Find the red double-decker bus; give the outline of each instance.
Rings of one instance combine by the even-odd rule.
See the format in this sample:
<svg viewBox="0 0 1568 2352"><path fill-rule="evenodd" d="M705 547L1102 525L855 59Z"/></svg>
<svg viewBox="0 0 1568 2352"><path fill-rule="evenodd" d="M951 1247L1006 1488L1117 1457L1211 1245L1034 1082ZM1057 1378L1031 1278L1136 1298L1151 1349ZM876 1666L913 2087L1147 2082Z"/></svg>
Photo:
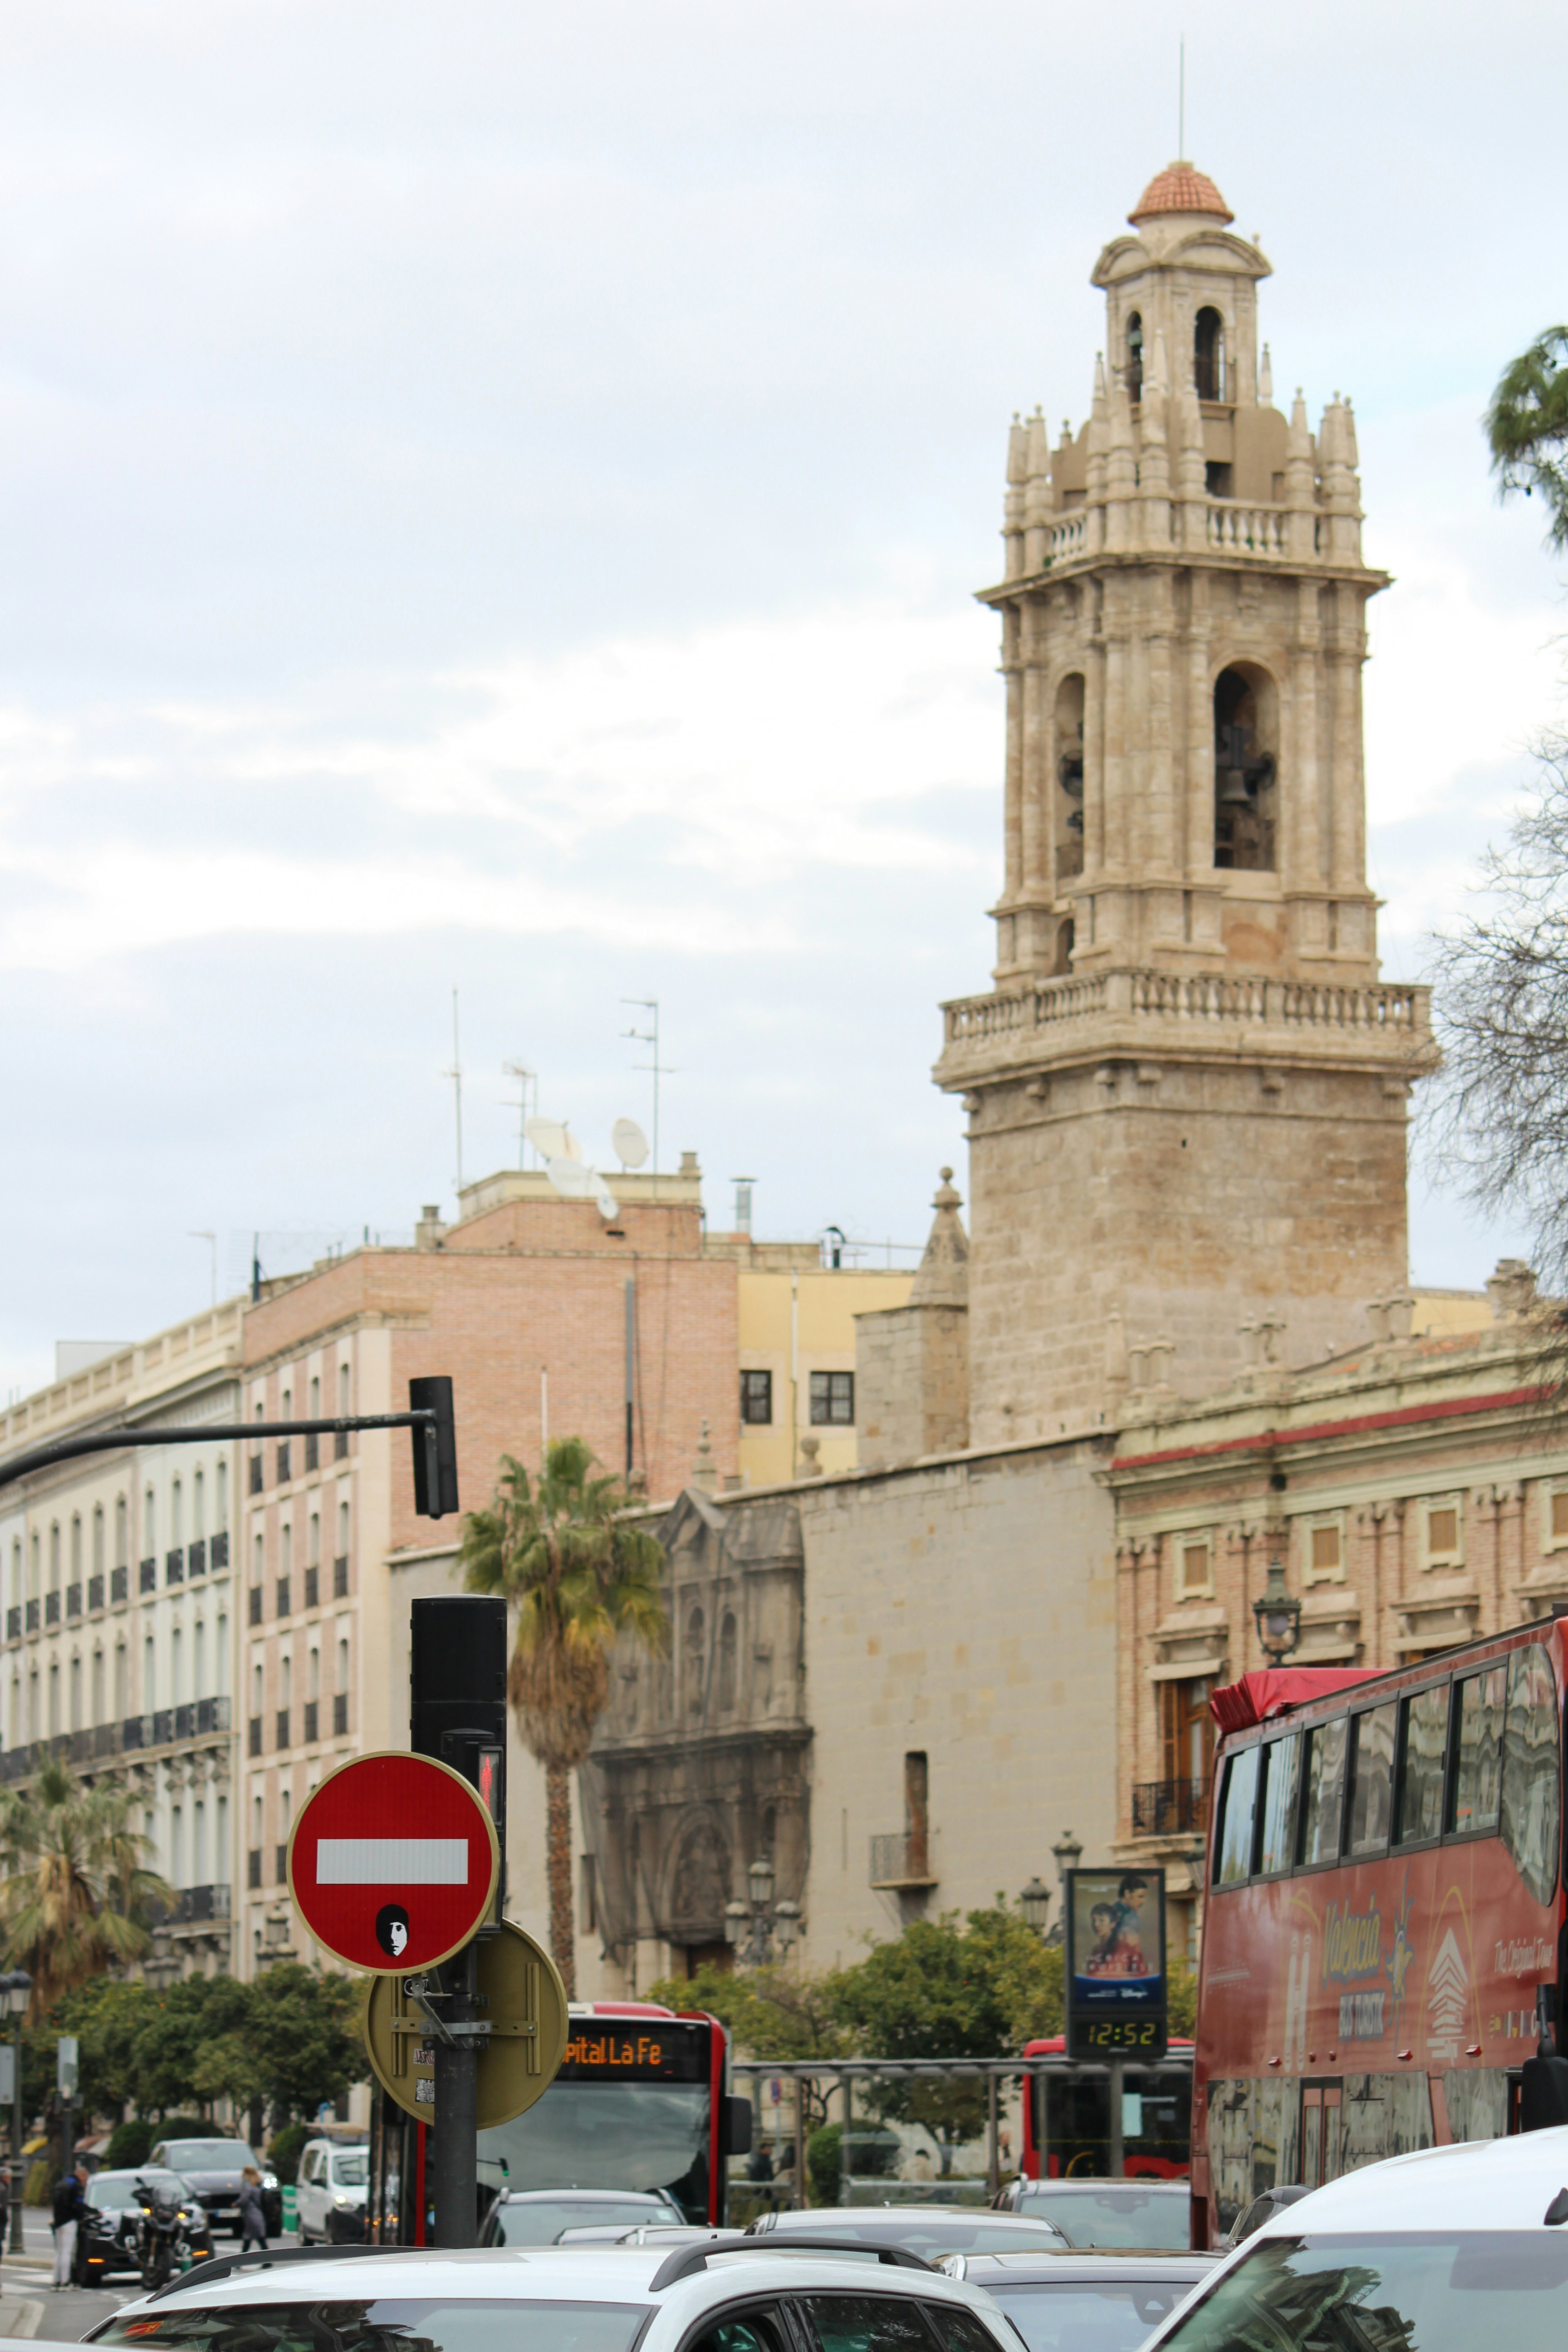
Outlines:
<svg viewBox="0 0 1568 2352"><path fill-rule="evenodd" d="M1289 1695L1290 1675L1250 1675L1263 1719L1229 1734L1218 1753L1209 1839L1193 2105L1193 2238L1197 2246L1215 2242L1244 2204L1268 2186L1319 2183L1411 2147L1501 2135L1515 2126L1520 2064L1536 2053L1539 1990L1553 2017L1566 1953L1562 1875L1564 1624L1554 1620L1464 1646L1276 1712Z"/></svg>
<svg viewBox="0 0 1568 2352"><path fill-rule="evenodd" d="M1031 2063L1023 2083L1021 2171L1029 2179L1105 2178L1110 2174L1112 2074L1107 2064L1071 2060L1067 2054L1065 2035L1026 2042L1023 2056ZM1128 2061L1119 2077L1123 2104L1122 2178L1176 2180L1189 2173L1194 2044L1173 2039L1164 2058L1146 2063Z"/></svg>

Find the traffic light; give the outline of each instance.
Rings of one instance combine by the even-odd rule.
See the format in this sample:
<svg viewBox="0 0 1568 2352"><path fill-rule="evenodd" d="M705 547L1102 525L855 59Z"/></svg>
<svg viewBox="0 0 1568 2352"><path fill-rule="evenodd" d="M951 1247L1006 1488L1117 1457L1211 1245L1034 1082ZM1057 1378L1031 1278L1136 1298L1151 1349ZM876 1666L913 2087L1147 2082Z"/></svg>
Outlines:
<svg viewBox="0 0 1568 2352"><path fill-rule="evenodd" d="M447 1376L428 1376L409 1381L409 1411L435 1411L435 1423L416 1423L412 1430L414 1486L416 1514L437 1518L459 1510L452 1379Z"/></svg>
<svg viewBox="0 0 1568 2352"><path fill-rule="evenodd" d="M498 1917L504 1892L506 1840L507 1609L501 1597L443 1595L415 1599L411 1604L410 1744L413 1750L449 1765L474 1786L494 1823L503 1862L497 1900Z"/></svg>

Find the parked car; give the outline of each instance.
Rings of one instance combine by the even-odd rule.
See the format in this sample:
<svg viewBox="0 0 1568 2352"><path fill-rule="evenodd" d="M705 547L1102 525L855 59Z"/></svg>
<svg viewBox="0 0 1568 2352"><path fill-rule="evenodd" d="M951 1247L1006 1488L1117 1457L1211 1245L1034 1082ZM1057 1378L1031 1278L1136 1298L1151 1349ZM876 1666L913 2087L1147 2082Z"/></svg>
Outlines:
<svg viewBox="0 0 1568 2352"><path fill-rule="evenodd" d="M1137 2352L1152 2326L1168 2316L1214 2269L1221 2257L1212 2253L1106 2253L1046 2255L976 2253L950 2256L940 2266L945 2273L986 2289L1013 2324L1028 2352Z"/></svg>
<svg viewBox="0 0 1568 2352"><path fill-rule="evenodd" d="M184 2138L163 2141L153 2147L149 2160L153 2167L173 2169L184 2175L205 2208L214 2229L226 2228L239 2236L238 2196L243 2168L251 2165L261 2172L263 2208L269 2237L280 2231L282 2212L281 2190L275 2172L261 2166L247 2142L230 2137Z"/></svg>
<svg viewBox="0 0 1568 2352"><path fill-rule="evenodd" d="M500 2198L482 2235L484 2244L544 2246L559 2242L564 2230L613 2224L627 2230L645 2223L684 2223L686 2216L673 2197L661 2189L645 2192L586 2189L513 2191Z"/></svg>
<svg viewBox="0 0 1568 2352"><path fill-rule="evenodd" d="M1418 2150L1355 2170L1272 2215L1215 2269L1193 2299L1151 2336L1146 2352L1233 2352L1237 2347L1325 2347L1329 2352L1463 2352L1495 2343L1512 2352L1561 2352L1568 2329L1568 2127L1552 2127L1497 2139Z"/></svg>
<svg viewBox="0 0 1568 2352"><path fill-rule="evenodd" d="M1191 2205L1189 2182L1096 2179L1080 2179L1018 2180L1008 2185L998 2202L1006 2210L1052 2222L1075 2249L1160 2250L1176 2252L1191 2247Z"/></svg>
<svg viewBox="0 0 1568 2352"><path fill-rule="evenodd" d="M838 2352L1020 2352L1016 2336L987 2294L935 2272L897 2249L884 2249L879 2263L774 2240L732 2237L669 2247L538 2248L523 2262L502 2247L452 2257L363 2247L240 2269L204 2280L198 2272L123 2306L91 2331L89 2340L114 2347L159 2347L159 2352L286 2352L329 2340L337 2352L375 2352L390 2344L419 2343L426 2352L792 2352L797 2343Z"/></svg>
<svg viewBox="0 0 1568 2352"><path fill-rule="evenodd" d="M297 2220L300 2244L354 2242L364 2239L370 2152L367 2144L352 2145L323 2138L309 2142L301 2153L296 2189Z"/></svg>
<svg viewBox="0 0 1568 2352"><path fill-rule="evenodd" d="M142 2265L142 2227L147 2194L155 2190L178 2198L177 2212L195 2259L206 2259L214 2251L209 2215L184 2179L174 2171L147 2166L138 2168L100 2170L89 2180L78 2230L73 2273L77 2284L94 2287L125 2273L141 2275Z"/></svg>
<svg viewBox="0 0 1568 2352"><path fill-rule="evenodd" d="M865 2207L781 2210L758 2216L750 2226L752 2235L808 2231L873 2247L898 2246L931 2263L949 2254L987 2251L1042 2252L1067 2248L1068 2242L1058 2228L1035 2218L1002 2214L972 2206Z"/></svg>

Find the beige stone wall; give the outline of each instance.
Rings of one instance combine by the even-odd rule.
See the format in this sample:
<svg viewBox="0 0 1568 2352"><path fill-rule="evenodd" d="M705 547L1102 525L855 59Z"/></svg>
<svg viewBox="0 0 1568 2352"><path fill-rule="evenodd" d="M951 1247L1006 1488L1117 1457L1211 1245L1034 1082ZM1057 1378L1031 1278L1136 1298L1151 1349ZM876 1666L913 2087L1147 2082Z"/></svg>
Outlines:
<svg viewBox="0 0 1568 2352"><path fill-rule="evenodd" d="M966 1446L969 1428L968 1310L963 1307L911 1306L857 1317L857 1389L860 1423L858 1458L862 1468L879 1468Z"/></svg>

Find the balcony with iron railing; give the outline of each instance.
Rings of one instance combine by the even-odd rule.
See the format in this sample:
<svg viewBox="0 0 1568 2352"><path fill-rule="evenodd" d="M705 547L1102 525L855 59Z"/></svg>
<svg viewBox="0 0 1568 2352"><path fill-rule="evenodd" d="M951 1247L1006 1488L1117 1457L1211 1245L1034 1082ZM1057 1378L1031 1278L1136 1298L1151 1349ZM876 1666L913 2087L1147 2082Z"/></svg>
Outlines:
<svg viewBox="0 0 1568 2352"><path fill-rule="evenodd" d="M933 1887L938 1881L930 1861L928 1833L908 1832L871 1835L868 1882L872 1889L910 1891Z"/></svg>
<svg viewBox="0 0 1568 2352"><path fill-rule="evenodd" d="M232 1724L231 1700L221 1696L148 1714L131 1717L22 1745L0 1754L0 1785L26 1779L49 1756L78 1768L96 1764L124 1754L142 1754L228 1734Z"/></svg>
<svg viewBox="0 0 1568 2352"><path fill-rule="evenodd" d="M1131 1820L1132 1835L1156 1837L1201 1836L1206 1830L1210 1783L1206 1779L1175 1779L1134 1785L1131 1790Z"/></svg>

